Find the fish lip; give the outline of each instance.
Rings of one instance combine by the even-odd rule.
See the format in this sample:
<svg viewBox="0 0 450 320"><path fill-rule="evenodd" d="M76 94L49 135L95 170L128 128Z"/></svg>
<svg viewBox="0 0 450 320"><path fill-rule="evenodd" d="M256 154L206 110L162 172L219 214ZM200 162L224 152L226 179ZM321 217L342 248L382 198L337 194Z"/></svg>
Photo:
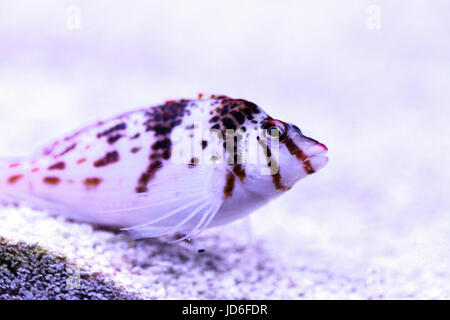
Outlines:
<svg viewBox="0 0 450 320"><path fill-rule="evenodd" d="M325 155L328 153L328 149L325 149L319 152L316 152L312 154L307 156L307 160L308 160L315 157L321 157L329 159L327 158L329 157Z"/></svg>
<svg viewBox="0 0 450 320"><path fill-rule="evenodd" d="M307 157L306 160L310 160L315 158L319 158L326 159L327 162L329 159L329 157L325 155L326 152L322 153L313 155Z"/></svg>
<svg viewBox="0 0 450 320"><path fill-rule="evenodd" d="M326 162L325 163L324 165L317 169L314 169L318 171L319 170L329 163L329 157L326 155L328 150L324 150L324 151L311 155L306 158L306 161L310 161L314 159L321 159Z"/></svg>

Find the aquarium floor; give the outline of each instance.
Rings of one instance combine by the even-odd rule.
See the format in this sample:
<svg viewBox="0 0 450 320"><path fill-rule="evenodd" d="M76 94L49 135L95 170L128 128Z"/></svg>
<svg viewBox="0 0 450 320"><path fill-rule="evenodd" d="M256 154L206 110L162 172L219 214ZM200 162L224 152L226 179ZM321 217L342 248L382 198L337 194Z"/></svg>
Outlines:
<svg viewBox="0 0 450 320"><path fill-rule="evenodd" d="M448 250L439 243L446 243L438 221L433 234L417 236L414 230L403 230L375 227L364 232L330 226L321 226L319 222L292 219L289 223L283 223L283 219L291 216L280 214L275 217L268 213L259 213L223 228L209 230L191 243L166 244L164 240L150 239L130 242L124 234L98 228L88 224L72 222L24 207L1 207L0 212L0 236L15 241L23 241L30 244L38 244L46 249L65 256L87 272L100 275L111 280L131 294L135 293L143 299L323 299L448 298L450 293L450 271L447 260L441 258ZM420 242L416 239L430 239Z"/></svg>

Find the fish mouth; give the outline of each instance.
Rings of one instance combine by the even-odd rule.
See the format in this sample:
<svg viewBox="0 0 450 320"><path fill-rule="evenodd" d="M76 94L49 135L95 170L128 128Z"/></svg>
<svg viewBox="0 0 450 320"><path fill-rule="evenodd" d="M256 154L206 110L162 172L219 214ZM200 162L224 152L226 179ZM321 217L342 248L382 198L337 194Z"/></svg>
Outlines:
<svg viewBox="0 0 450 320"><path fill-rule="evenodd" d="M307 153L307 158L306 160L310 165L314 172L316 172L324 167L328 164L329 160L328 156L326 155L328 151L328 149L325 145L321 143L318 143L309 148L309 149Z"/></svg>
<svg viewBox="0 0 450 320"><path fill-rule="evenodd" d="M324 167L328 164L329 160L330 159L326 156L321 154L322 155L316 155L308 157L308 160L307 160L311 165L311 166L314 170L314 172L316 172Z"/></svg>
<svg viewBox="0 0 450 320"><path fill-rule="evenodd" d="M304 136L304 141L306 142L306 146L302 149L295 144L292 139L288 139L284 142L289 152L299 160L303 165L304 171L308 174L312 174L325 166L328 162L328 157L324 155L328 152L328 148L323 144L313 139Z"/></svg>

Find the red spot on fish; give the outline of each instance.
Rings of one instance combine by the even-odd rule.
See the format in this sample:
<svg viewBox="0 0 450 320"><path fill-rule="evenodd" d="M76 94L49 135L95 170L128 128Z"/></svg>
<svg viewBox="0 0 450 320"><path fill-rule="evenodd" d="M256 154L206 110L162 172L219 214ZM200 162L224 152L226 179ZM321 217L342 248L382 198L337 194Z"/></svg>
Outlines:
<svg viewBox="0 0 450 320"><path fill-rule="evenodd" d="M78 166L79 165L87 161L86 158L82 158L78 160L77 161Z"/></svg>
<svg viewBox="0 0 450 320"><path fill-rule="evenodd" d="M175 100L166 100L165 103L166 105L175 103L177 101Z"/></svg>
<svg viewBox="0 0 450 320"><path fill-rule="evenodd" d="M326 145L322 144L324 143L317 142L319 146L323 148L325 150L323 151L328 151L328 147L327 149Z"/></svg>
<svg viewBox="0 0 450 320"><path fill-rule="evenodd" d="M40 170L40 168L36 168L38 167L34 168L30 171L34 173L36 172L39 172Z"/></svg>
<svg viewBox="0 0 450 320"><path fill-rule="evenodd" d="M16 163L11 163L9 166L9 168L14 168L20 166L20 162L14 162Z"/></svg>
<svg viewBox="0 0 450 320"><path fill-rule="evenodd" d="M44 183L51 185L57 185L61 182L60 178L56 177L45 177L43 180Z"/></svg>
<svg viewBox="0 0 450 320"><path fill-rule="evenodd" d="M23 174L17 174L19 175L14 175L8 178L8 182L9 184L13 184L20 180L20 179L24 177Z"/></svg>
<svg viewBox="0 0 450 320"><path fill-rule="evenodd" d="M48 166L48 170L64 170L66 167L65 162L58 162L54 164L49 167Z"/></svg>
<svg viewBox="0 0 450 320"><path fill-rule="evenodd" d="M198 99L202 99L204 95L203 93L198 93Z"/></svg>

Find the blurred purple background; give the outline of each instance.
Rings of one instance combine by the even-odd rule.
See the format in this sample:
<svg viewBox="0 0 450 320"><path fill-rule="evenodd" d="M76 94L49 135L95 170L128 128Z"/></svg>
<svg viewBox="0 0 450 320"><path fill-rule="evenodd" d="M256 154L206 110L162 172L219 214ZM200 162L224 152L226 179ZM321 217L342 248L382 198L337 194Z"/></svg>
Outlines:
<svg viewBox="0 0 450 320"><path fill-rule="evenodd" d="M450 5L449 1L284 1L280 3L265 3L256 0L219 2L207 1L114 1L40 1L38 5L27 1L2 1L0 16L0 156L24 155L44 142L85 124L135 108L177 98L195 98L198 92L221 94L247 99L256 103L274 117L295 123L308 135L325 143L329 149L330 163L325 169L298 184L292 191L251 216L252 230L256 237L267 239L268 247L292 264L297 251L308 252L343 272L365 276L374 269L387 273L416 272L449 273L450 261L450 126L450 64L449 19ZM439 281L433 287L440 294L446 290Z"/></svg>

